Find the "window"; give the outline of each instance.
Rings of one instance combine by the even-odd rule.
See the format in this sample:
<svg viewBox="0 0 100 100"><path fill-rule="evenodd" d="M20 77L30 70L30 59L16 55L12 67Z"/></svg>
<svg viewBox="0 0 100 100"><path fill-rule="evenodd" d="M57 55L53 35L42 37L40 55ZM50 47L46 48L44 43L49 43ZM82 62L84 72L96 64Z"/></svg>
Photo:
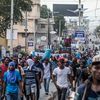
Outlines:
<svg viewBox="0 0 100 100"><path fill-rule="evenodd" d="M45 28L45 24L41 24L41 28Z"/></svg>
<svg viewBox="0 0 100 100"><path fill-rule="evenodd" d="M22 33L22 37L25 38L25 33Z"/></svg>
<svg viewBox="0 0 100 100"><path fill-rule="evenodd" d="M32 47L33 46L33 42L28 42L28 47Z"/></svg>
<svg viewBox="0 0 100 100"><path fill-rule="evenodd" d="M27 20L23 19L21 23L21 25L25 26L25 21Z"/></svg>

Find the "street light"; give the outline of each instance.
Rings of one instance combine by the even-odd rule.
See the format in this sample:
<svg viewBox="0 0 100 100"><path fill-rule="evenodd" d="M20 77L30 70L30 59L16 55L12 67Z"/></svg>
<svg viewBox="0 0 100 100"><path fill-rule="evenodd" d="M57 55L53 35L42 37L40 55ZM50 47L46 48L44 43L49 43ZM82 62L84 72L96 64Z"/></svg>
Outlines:
<svg viewBox="0 0 100 100"><path fill-rule="evenodd" d="M82 7L81 0L79 0L78 9L74 10L67 9L67 11L69 11L73 13L78 13L79 11L79 29L81 25L81 21L82 13L86 10L88 9L86 8L83 9Z"/></svg>

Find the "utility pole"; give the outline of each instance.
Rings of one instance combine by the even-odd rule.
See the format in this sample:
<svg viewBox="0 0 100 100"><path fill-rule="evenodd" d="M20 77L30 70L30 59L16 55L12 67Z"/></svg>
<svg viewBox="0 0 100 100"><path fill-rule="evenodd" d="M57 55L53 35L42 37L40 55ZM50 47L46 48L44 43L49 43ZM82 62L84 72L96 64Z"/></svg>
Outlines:
<svg viewBox="0 0 100 100"><path fill-rule="evenodd" d="M79 13L79 28L80 30L81 22L81 12L82 14L81 10L82 8L81 4L81 0L79 0L79 7L78 5Z"/></svg>
<svg viewBox="0 0 100 100"><path fill-rule="evenodd" d="M50 30L50 26L49 15L50 15L48 10L48 36L47 34L48 40L48 47L50 50L51 41Z"/></svg>
<svg viewBox="0 0 100 100"><path fill-rule="evenodd" d="M27 25L27 11L26 9L25 16L25 30L24 28L25 34L25 51L26 53L28 48L27 39L27 30L28 32Z"/></svg>
<svg viewBox="0 0 100 100"><path fill-rule="evenodd" d="M59 20L59 42L60 44L60 40L61 32L61 20Z"/></svg>
<svg viewBox="0 0 100 100"><path fill-rule="evenodd" d="M10 36L11 39L10 50L10 54L12 57L13 53L13 19L14 7L14 0L11 0L11 38Z"/></svg>
<svg viewBox="0 0 100 100"><path fill-rule="evenodd" d="M34 19L34 28L35 26L34 31L34 52L36 49L36 19Z"/></svg>

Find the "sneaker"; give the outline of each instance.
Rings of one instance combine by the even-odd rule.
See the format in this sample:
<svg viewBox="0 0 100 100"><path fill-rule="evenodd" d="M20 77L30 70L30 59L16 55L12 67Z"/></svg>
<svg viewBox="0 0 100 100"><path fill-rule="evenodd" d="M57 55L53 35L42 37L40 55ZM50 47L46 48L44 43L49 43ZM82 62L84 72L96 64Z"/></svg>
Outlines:
<svg viewBox="0 0 100 100"><path fill-rule="evenodd" d="M47 95L48 95L48 93L44 93Z"/></svg>

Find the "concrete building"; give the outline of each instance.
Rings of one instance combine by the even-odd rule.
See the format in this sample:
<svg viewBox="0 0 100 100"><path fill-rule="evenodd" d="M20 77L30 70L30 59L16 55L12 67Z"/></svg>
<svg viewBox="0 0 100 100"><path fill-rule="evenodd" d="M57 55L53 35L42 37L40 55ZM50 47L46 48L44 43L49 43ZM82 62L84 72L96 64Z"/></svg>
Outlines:
<svg viewBox="0 0 100 100"><path fill-rule="evenodd" d="M30 52L34 50L35 49L42 49L46 47L47 46L48 38L47 40L48 34L47 35L48 31L48 19L44 19L40 18L40 0L33 0L33 4L32 11L27 13L27 31L28 29L27 34L27 51ZM16 23L18 24L14 25L14 29L16 29L18 33L17 34L17 38L13 40L13 47L15 47L19 45L21 46L24 51L25 49L25 45L26 47L25 40L25 24L26 18L24 17L24 18L22 22L23 23ZM49 20L49 28L51 32L53 29L54 20L51 17ZM10 47L10 40L8 40L8 47ZM54 36L50 38L52 38L56 36L52 35ZM25 14L23 11L24 16L25 16ZM54 40L53 38L52 40Z"/></svg>

